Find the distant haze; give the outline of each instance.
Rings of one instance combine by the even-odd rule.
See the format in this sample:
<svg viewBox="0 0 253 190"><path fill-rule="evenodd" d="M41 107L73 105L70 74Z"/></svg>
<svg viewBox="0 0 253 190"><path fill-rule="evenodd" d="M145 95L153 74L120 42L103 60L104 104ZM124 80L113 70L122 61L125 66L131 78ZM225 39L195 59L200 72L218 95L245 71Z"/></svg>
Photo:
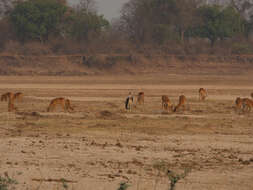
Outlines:
<svg viewBox="0 0 253 190"><path fill-rule="evenodd" d="M128 2L128 0L94 0L96 1L97 9L99 14L103 14L107 20L108 18L109 22L111 19L116 18L120 16L120 11L124 3ZM75 4L79 2L79 0L68 0L71 4Z"/></svg>

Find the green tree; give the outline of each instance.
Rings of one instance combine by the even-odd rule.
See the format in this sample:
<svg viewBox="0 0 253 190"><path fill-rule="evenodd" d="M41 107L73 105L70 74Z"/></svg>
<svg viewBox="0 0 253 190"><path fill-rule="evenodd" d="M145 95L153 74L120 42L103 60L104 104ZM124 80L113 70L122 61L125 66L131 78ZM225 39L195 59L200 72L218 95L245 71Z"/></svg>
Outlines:
<svg viewBox="0 0 253 190"><path fill-rule="evenodd" d="M176 4L176 8L174 22L175 28L182 42L184 42L184 37L185 39L186 32L189 28L194 26L198 24L200 20L199 19L197 16L197 9L198 5L197 0L177 0Z"/></svg>
<svg viewBox="0 0 253 190"><path fill-rule="evenodd" d="M212 47L218 39L222 40L226 38L230 38L234 36L242 31L242 19L237 11L233 8L229 6L225 8L217 5L211 5L213 6L207 5L209 6L203 6L199 8L198 13L202 20L201 24L197 27L195 29L195 34L200 37L204 38L208 38L211 42Z"/></svg>
<svg viewBox="0 0 253 190"><path fill-rule="evenodd" d="M132 40L143 43L150 42L154 42L159 44L164 43L172 39L181 39L181 41L184 41L185 33L187 29L193 25L198 21L197 16L197 7L198 5L197 0L131 0L124 5L121 13L121 19L123 26L123 28Z"/></svg>
<svg viewBox="0 0 253 190"><path fill-rule="evenodd" d="M124 5L121 11L121 17L122 29L128 34L130 39L136 42L144 43L148 42L153 41L160 43L164 43L163 35L165 39L168 39L171 29L170 24L171 26L176 11L175 6L176 0L131 0ZM160 34L162 36L156 36Z"/></svg>
<svg viewBox="0 0 253 190"><path fill-rule="evenodd" d="M16 4L10 15L10 19L14 27L15 31L17 35L20 40L24 41L28 39L38 39L42 42L48 39L49 33L58 33L57 28L61 22L64 15L67 9L64 4L57 0L29 0L24 2L20 2Z"/></svg>
<svg viewBox="0 0 253 190"><path fill-rule="evenodd" d="M97 15L96 13L83 11L76 11L72 13L70 25L70 30L69 32L72 38L73 38L80 41L80 40L89 41L89 40L99 36L103 31L105 29L109 26L109 22L102 16L104 15Z"/></svg>
<svg viewBox="0 0 253 190"><path fill-rule="evenodd" d="M247 39L248 39L253 30L253 14L248 20L244 20L243 24L242 22L243 26L243 30L242 28L244 34Z"/></svg>

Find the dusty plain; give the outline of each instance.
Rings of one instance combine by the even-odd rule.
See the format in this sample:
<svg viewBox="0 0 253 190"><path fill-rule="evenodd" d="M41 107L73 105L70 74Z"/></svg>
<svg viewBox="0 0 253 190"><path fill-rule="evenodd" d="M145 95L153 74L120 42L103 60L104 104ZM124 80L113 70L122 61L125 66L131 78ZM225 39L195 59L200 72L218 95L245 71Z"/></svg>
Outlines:
<svg viewBox="0 0 253 190"><path fill-rule="evenodd" d="M0 94L8 91L25 93L23 101L16 104L19 110L15 113L7 113L7 102L0 102L0 176L7 172L9 176L19 183L13 187L19 190L56 190L60 189L83 190L118 190L120 182L125 182L130 185L128 190L168 190L170 186L170 181L165 171L169 170L179 175L185 171L190 171L186 177L177 182L175 190L253 190L253 112L246 114L237 114L234 109L234 101L236 97L249 97L253 89L253 75L236 76L220 75L164 75L126 76L117 76L53 77L0 77ZM163 112L161 108L161 95L168 95L175 105L180 94L186 95L188 101L187 110L176 113ZM47 113L46 108L53 97L68 97L75 109L74 113L64 113L60 108L52 113ZM124 102L129 90L136 94L141 91L145 91L145 105L136 107L131 113L124 110ZM201 86L208 90L208 99L204 102L199 102L198 97L198 90Z"/></svg>

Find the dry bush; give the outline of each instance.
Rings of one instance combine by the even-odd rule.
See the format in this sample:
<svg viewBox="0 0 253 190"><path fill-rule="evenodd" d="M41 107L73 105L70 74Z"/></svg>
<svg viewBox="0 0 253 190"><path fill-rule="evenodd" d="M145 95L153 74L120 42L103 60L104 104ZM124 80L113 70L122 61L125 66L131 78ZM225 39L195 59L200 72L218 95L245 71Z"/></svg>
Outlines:
<svg viewBox="0 0 253 190"><path fill-rule="evenodd" d="M231 54L252 54L253 52L253 47L252 42L251 40L246 38L243 36L238 36L237 38L233 39L233 40L230 45L229 47L231 48Z"/></svg>
<svg viewBox="0 0 253 190"><path fill-rule="evenodd" d="M183 44L178 43L175 41L171 41L167 43L162 45L157 44L153 43L147 44L140 44L137 46L136 47L135 51L138 53L146 55L169 55L167 54L171 55L175 54L176 55L181 55L185 54Z"/></svg>
<svg viewBox="0 0 253 190"><path fill-rule="evenodd" d="M0 51L3 51L4 47L8 41L13 40L11 39L15 39L15 35L10 24L7 19L4 19L0 20Z"/></svg>
<svg viewBox="0 0 253 190"><path fill-rule="evenodd" d="M49 44L51 49L53 53L58 54L79 54L87 52L87 48L84 44L80 43L77 42L70 39L66 39L56 38L55 39L51 39L48 43Z"/></svg>
<svg viewBox="0 0 253 190"><path fill-rule="evenodd" d="M187 40L184 45L184 52L187 54L193 55L204 54L209 54L211 50L210 44L209 40L205 39L197 38L191 38Z"/></svg>
<svg viewBox="0 0 253 190"><path fill-rule="evenodd" d="M11 41L7 41L9 42L5 44L3 51L9 54L19 54L20 52L21 47L22 49L22 45L17 41L9 40Z"/></svg>
<svg viewBox="0 0 253 190"><path fill-rule="evenodd" d="M4 53L5 52L12 54L29 55L45 55L52 54L52 53L48 45L40 43L41 42L27 42L24 44L22 44L17 41L10 41L5 45L4 49Z"/></svg>
<svg viewBox="0 0 253 190"><path fill-rule="evenodd" d="M26 42L21 50L23 55L45 55L52 54L52 53L49 46L47 44L43 44L39 42L27 42L27 44Z"/></svg>

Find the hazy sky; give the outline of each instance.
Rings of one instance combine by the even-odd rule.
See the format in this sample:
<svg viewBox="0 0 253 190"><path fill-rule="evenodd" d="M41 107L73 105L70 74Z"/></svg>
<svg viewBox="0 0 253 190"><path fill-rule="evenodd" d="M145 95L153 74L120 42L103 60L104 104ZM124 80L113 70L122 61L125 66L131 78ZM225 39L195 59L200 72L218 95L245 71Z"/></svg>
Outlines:
<svg viewBox="0 0 253 190"><path fill-rule="evenodd" d="M96 2L97 7L99 14L103 14L108 20L111 20L113 18L119 17L120 13L120 10L122 6L125 2L128 2L128 0L95 0ZM72 3L76 3L80 1L78 0L67 0Z"/></svg>

